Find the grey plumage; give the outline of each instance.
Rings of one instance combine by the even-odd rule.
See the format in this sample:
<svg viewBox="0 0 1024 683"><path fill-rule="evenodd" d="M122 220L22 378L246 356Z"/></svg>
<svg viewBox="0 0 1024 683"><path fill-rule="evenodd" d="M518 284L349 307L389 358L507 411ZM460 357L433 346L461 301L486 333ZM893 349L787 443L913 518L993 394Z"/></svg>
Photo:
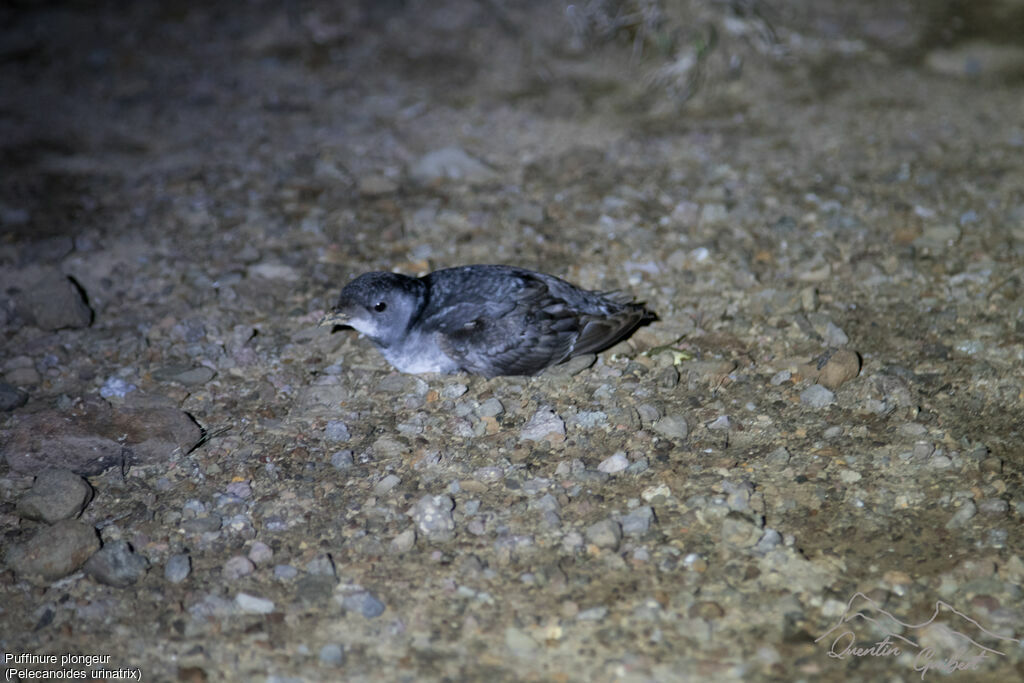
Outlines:
<svg viewBox="0 0 1024 683"><path fill-rule="evenodd" d="M491 377L498 375L531 375L577 355L600 352L629 336L638 327L657 319L655 314L625 294L585 291L557 277L510 266L476 265L438 270L420 278L385 272L365 273L344 287L337 303L320 324L346 324L360 331L372 341L395 368L404 372L467 372Z"/></svg>

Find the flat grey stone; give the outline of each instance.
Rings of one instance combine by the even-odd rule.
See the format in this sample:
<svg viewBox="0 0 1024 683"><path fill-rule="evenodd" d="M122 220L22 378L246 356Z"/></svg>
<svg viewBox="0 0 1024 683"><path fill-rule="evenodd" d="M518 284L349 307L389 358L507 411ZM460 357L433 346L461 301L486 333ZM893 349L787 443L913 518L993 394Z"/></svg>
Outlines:
<svg viewBox="0 0 1024 683"><path fill-rule="evenodd" d="M152 373L153 378L162 382L173 381L188 386L202 385L212 379L215 375L215 371L204 366L178 365L169 365L158 369Z"/></svg>

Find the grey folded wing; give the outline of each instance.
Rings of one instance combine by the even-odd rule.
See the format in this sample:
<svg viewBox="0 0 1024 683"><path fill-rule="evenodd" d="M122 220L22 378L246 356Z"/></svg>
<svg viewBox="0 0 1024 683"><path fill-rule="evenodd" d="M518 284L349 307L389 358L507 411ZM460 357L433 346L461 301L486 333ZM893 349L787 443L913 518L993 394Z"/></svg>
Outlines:
<svg viewBox="0 0 1024 683"><path fill-rule="evenodd" d="M500 301L464 302L448 307L436 318L440 347L466 371L487 376L535 374L550 365L566 359L572 351L580 333L579 318L562 300L552 296L544 282L533 278L521 278L517 289Z"/></svg>
<svg viewBox="0 0 1024 683"><path fill-rule="evenodd" d="M505 375L531 375L576 355L601 351L626 337L640 324L650 319L651 314L642 305L604 298L586 302L586 311L553 294L543 279L525 276L517 279L518 287L501 300L463 302L448 307L436 318L441 349L467 371L488 376Z"/></svg>

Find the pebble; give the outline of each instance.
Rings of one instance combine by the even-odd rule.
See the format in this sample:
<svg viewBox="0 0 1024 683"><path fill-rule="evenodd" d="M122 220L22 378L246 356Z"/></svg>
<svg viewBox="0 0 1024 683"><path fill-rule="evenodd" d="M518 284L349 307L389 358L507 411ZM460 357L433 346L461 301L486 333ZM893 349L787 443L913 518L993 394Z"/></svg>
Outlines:
<svg viewBox="0 0 1024 683"><path fill-rule="evenodd" d="M556 497L550 493L548 493L540 497L530 500L528 504L528 509L538 510L544 512L558 512L561 507Z"/></svg>
<svg viewBox="0 0 1024 683"><path fill-rule="evenodd" d="M670 390L675 388L678 384L680 378L679 373L675 366L670 365L663 368L657 372L656 379L657 386L661 388Z"/></svg>
<svg viewBox="0 0 1024 683"><path fill-rule="evenodd" d="M769 382L773 386L779 386L786 382L790 381L792 377L792 373L788 370L783 370L778 372L773 375Z"/></svg>
<svg viewBox="0 0 1024 683"><path fill-rule="evenodd" d="M708 567L707 559L703 556L697 553L689 553L682 559L682 564L689 569L700 573L704 572Z"/></svg>
<svg viewBox="0 0 1024 683"><path fill-rule="evenodd" d="M191 559L189 554L185 553L181 553L170 556L165 563L164 572L164 576L167 581L177 584L185 580L191 572Z"/></svg>
<svg viewBox="0 0 1024 683"><path fill-rule="evenodd" d="M844 428L840 426L836 425L825 429L822 434L823 438L831 440L840 437L844 432Z"/></svg>
<svg viewBox="0 0 1024 683"><path fill-rule="evenodd" d="M490 466L488 467L481 467L474 471L474 477L477 481L485 483L495 483L501 481L505 476L505 471L500 467Z"/></svg>
<svg viewBox="0 0 1024 683"><path fill-rule="evenodd" d="M783 467L789 463L791 455L785 447L779 447L768 454L766 458L767 462L772 465L778 467Z"/></svg>
<svg viewBox="0 0 1024 683"><path fill-rule="evenodd" d="M753 489L753 485L746 481L735 483L727 480L722 482L723 491L727 494L726 501L726 506L731 510L739 512L745 512L750 510L750 499Z"/></svg>
<svg viewBox="0 0 1024 683"><path fill-rule="evenodd" d="M966 498L958 510L953 515L944 527L947 529L953 529L965 526L977 513L977 505L971 500Z"/></svg>
<svg viewBox="0 0 1024 683"><path fill-rule="evenodd" d="M431 184L445 180L464 181L471 184L476 184L488 182L496 178L496 174L484 164L472 157L459 147L450 146L429 152L416 161L410 168L410 174L412 178L423 184Z"/></svg>
<svg viewBox="0 0 1024 683"><path fill-rule="evenodd" d="M581 621L599 621L604 619L608 613L608 608L604 606L597 606L580 611L575 618Z"/></svg>
<svg viewBox="0 0 1024 683"><path fill-rule="evenodd" d="M1004 548L1008 540L1009 532L1005 529L990 529L987 535L987 541L990 546L996 548Z"/></svg>
<svg viewBox="0 0 1024 683"><path fill-rule="evenodd" d="M119 588L123 588L134 584L148 572L150 562L142 555L135 553L127 541L120 540L108 543L88 559L84 566L84 571L99 583Z"/></svg>
<svg viewBox="0 0 1024 683"><path fill-rule="evenodd" d="M25 404L28 399L28 394L10 383L6 382L0 382L0 412L5 412L13 410Z"/></svg>
<svg viewBox="0 0 1024 683"><path fill-rule="evenodd" d="M129 393L137 390L137 386L128 382L122 378L114 377L110 377L104 383L100 389L99 394L105 398L123 398Z"/></svg>
<svg viewBox="0 0 1024 683"><path fill-rule="evenodd" d="M588 541L600 548L617 549L621 541L623 533L621 525L614 520L609 518L596 522L585 529L585 536Z"/></svg>
<svg viewBox="0 0 1024 683"><path fill-rule="evenodd" d="M328 441L341 442L348 442L351 438L350 432L346 423L339 421L329 421L325 428L325 437Z"/></svg>
<svg viewBox="0 0 1024 683"><path fill-rule="evenodd" d="M220 530L222 526L222 518L218 515L214 514L190 519L186 519L180 524L180 528L188 535L198 535L216 532Z"/></svg>
<svg viewBox="0 0 1024 683"><path fill-rule="evenodd" d="M318 576L337 577L336 567L332 557L327 553L323 553L318 555L308 562L305 567L305 571L310 575Z"/></svg>
<svg viewBox="0 0 1024 683"><path fill-rule="evenodd" d="M612 474L620 472L628 468L630 464L629 460L623 452L618 452L604 460L599 464L597 469L601 472Z"/></svg>
<svg viewBox="0 0 1024 683"><path fill-rule="evenodd" d="M459 383L453 384L446 384L442 389L440 393L443 398L450 399L458 398L466 393L468 389L466 385Z"/></svg>
<svg viewBox="0 0 1024 683"><path fill-rule="evenodd" d="M328 666L340 667L344 665L345 657L345 651L343 645L336 643L329 643L321 647L318 657L321 663Z"/></svg>
<svg viewBox="0 0 1024 683"><path fill-rule="evenodd" d="M922 234L913 241L913 246L929 251L936 252L941 251L953 245L960 239L961 231L959 227L951 223L949 224L932 226L924 230Z"/></svg>
<svg viewBox="0 0 1024 683"><path fill-rule="evenodd" d="M388 459L397 457L407 451L408 447L403 441L387 436L382 436L374 441L372 448L374 454L381 459Z"/></svg>
<svg viewBox="0 0 1024 683"><path fill-rule="evenodd" d="M266 544L260 541L255 541L249 549L248 558L257 566L267 563L273 558L273 550Z"/></svg>
<svg viewBox="0 0 1024 683"><path fill-rule="evenodd" d="M247 499L251 497L252 491L250 483L246 481L233 481L226 486L225 490L227 494L241 500Z"/></svg>
<svg viewBox="0 0 1024 683"><path fill-rule="evenodd" d="M546 406L537 410L522 428L520 435L523 440L539 441L546 440L553 442L561 442L565 436L565 424L561 417L557 415L551 407Z"/></svg>
<svg viewBox="0 0 1024 683"><path fill-rule="evenodd" d="M654 519L654 510L649 506L641 506L636 508L629 513L622 516L620 520L622 534L629 536L640 536L646 533L649 529L651 524Z"/></svg>
<svg viewBox="0 0 1024 683"><path fill-rule="evenodd" d="M20 498L17 504L17 512L22 518L53 523L60 520L78 516L92 497L93 492L91 486L81 477L67 469L55 468L48 468L37 475L31 489Z"/></svg>
<svg viewBox="0 0 1024 683"><path fill-rule="evenodd" d="M34 367L17 367L6 372L4 376L5 382L18 387L32 387L40 384L42 378Z"/></svg>
<svg viewBox="0 0 1024 683"><path fill-rule="evenodd" d="M255 278L257 277L269 280L280 280L288 282L296 282L302 277L298 270L289 265L265 261L260 263L251 264L248 268L248 275Z"/></svg>
<svg viewBox="0 0 1024 683"><path fill-rule="evenodd" d="M48 273L16 296L17 307L22 316L39 328L48 331L54 331L67 328L84 328L91 324L93 313L87 304L79 287L66 276L56 271Z"/></svg>
<svg viewBox="0 0 1024 683"><path fill-rule="evenodd" d="M204 384L209 381L216 375L215 371L207 367L180 364L160 367L151 374L154 379L161 382L175 382L187 386L196 386Z"/></svg>
<svg viewBox="0 0 1024 683"><path fill-rule="evenodd" d="M449 496L432 496L428 494L424 496L410 509L409 514L416 524L418 531L427 538L436 541L447 541L453 537L455 525L452 513L454 502Z"/></svg>
<svg viewBox="0 0 1024 683"><path fill-rule="evenodd" d="M841 328L830 321L826 323L822 332L822 336L825 344L830 347L841 347L846 345L849 341L847 334Z"/></svg>
<svg viewBox="0 0 1024 683"><path fill-rule="evenodd" d="M291 565L285 564L279 564L274 567L274 577L279 580L285 581L295 579L298 575L298 569Z"/></svg>
<svg viewBox="0 0 1024 683"><path fill-rule="evenodd" d="M496 417L504 413L505 409L503 405L499 399L491 397L481 403L476 410L477 415L481 417Z"/></svg>
<svg viewBox="0 0 1024 683"><path fill-rule="evenodd" d="M1009 504L1006 500L995 498L991 498L982 500L978 506L978 510L984 514L997 515L1002 515L1007 513L1009 509Z"/></svg>
<svg viewBox="0 0 1024 683"><path fill-rule="evenodd" d="M604 426L608 424L608 415L603 411L581 411L570 418L570 423L578 426L584 429L593 429L600 426Z"/></svg>
<svg viewBox="0 0 1024 683"><path fill-rule="evenodd" d="M644 457L639 457L629 465L626 471L628 474L632 474L634 475L639 474L645 471L649 468L649 461Z"/></svg>
<svg viewBox="0 0 1024 683"><path fill-rule="evenodd" d="M897 428L898 432L903 435L913 437L919 437L927 434L927 427L919 423L912 422L901 423Z"/></svg>
<svg viewBox="0 0 1024 683"><path fill-rule="evenodd" d="M28 541L10 546L5 554L6 564L21 578L25 578L35 582L47 583L68 575L83 565L100 547L100 542L95 530L92 526L76 520L61 520L53 525L39 529Z"/></svg>
<svg viewBox="0 0 1024 683"><path fill-rule="evenodd" d="M375 618L380 616L385 610L385 604L374 595L366 590L347 594L342 598L341 603L346 610L358 612L366 618Z"/></svg>
<svg viewBox="0 0 1024 683"><path fill-rule="evenodd" d="M935 451L935 447L931 442L925 441L918 441L914 446L911 454L913 459L922 460L932 455Z"/></svg>
<svg viewBox="0 0 1024 683"><path fill-rule="evenodd" d="M671 495L671 490L666 484L658 484L658 485L647 487L641 493L641 498L647 502L657 502L667 500Z"/></svg>
<svg viewBox="0 0 1024 683"><path fill-rule="evenodd" d="M429 389L429 385L422 379L412 375L395 373L387 376L380 381L377 386L378 391L383 393L422 397L426 395Z"/></svg>
<svg viewBox="0 0 1024 683"><path fill-rule="evenodd" d="M570 531L564 536L561 544L563 549L567 552L572 553L582 546L584 542L583 536L579 533L575 531Z"/></svg>
<svg viewBox="0 0 1024 683"><path fill-rule="evenodd" d="M763 534L754 547L754 551L760 554L765 554L780 544L783 540L781 535L777 530L770 528L765 528Z"/></svg>
<svg viewBox="0 0 1024 683"><path fill-rule="evenodd" d="M222 574L226 580L232 581L240 579L253 573L255 567L253 563L248 557L237 555L228 559L224 564L222 570Z"/></svg>
<svg viewBox="0 0 1024 683"><path fill-rule="evenodd" d="M375 485L373 490L375 495L383 495L389 492L397 486L401 482L401 478L394 474L388 474Z"/></svg>
<svg viewBox="0 0 1024 683"><path fill-rule="evenodd" d="M331 456L331 465L337 469L342 470L351 468L354 464L353 451L347 449L336 452Z"/></svg>
<svg viewBox="0 0 1024 683"><path fill-rule="evenodd" d="M398 189L398 185L394 181L387 177L379 174L371 174L371 175L360 177L358 181L358 190L361 195L368 197L372 197L394 193Z"/></svg>
<svg viewBox="0 0 1024 683"><path fill-rule="evenodd" d="M696 602L690 606L687 613L690 618L709 620L715 620L724 616L724 610L717 602L704 600Z"/></svg>
<svg viewBox="0 0 1024 683"><path fill-rule="evenodd" d="M845 349L832 349L821 355L813 362L801 367L801 371L809 379L833 391L859 375L862 364L860 356L856 352Z"/></svg>
<svg viewBox="0 0 1024 683"><path fill-rule="evenodd" d="M730 545L742 548L754 546L759 541L763 534L762 530L743 514L731 512L722 520L721 537L723 541Z"/></svg>
<svg viewBox="0 0 1024 683"><path fill-rule="evenodd" d="M846 469L839 470L839 479L846 484L852 484L862 480L862 475L854 470Z"/></svg>
<svg viewBox="0 0 1024 683"><path fill-rule="evenodd" d="M529 495L534 495L548 488L551 484L551 480L543 477L537 477L526 480L522 485L523 492Z"/></svg>
<svg viewBox="0 0 1024 683"><path fill-rule="evenodd" d="M824 386L815 384L802 391L800 395L800 401L804 404L816 409L822 409L833 403L835 399L835 394Z"/></svg>
<svg viewBox="0 0 1024 683"><path fill-rule="evenodd" d="M534 657L540 645L531 636L520 629L511 626L506 628L505 633L505 646L516 656L521 658Z"/></svg>
<svg viewBox="0 0 1024 683"><path fill-rule="evenodd" d="M193 498L186 501L182 507L182 517L186 519L194 518L205 515L207 512L207 507L205 503L198 499Z"/></svg>
<svg viewBox="0 0 1024 683"><path fill-rule="evenodd" d="M269 614L273 612L275 608L275 603L271 600L246 593L241 592L236 595L235 602L243 612L253 614Z"/></svg>
<svg viewBox="0 0 1024 683"><path fill-rule="evenodd" d="M727 415L722 415L717 418L706 425L706 428L711 431L728 431L731 427L731 421Z"/></svg>
<svg viewBox="0 0 1024 683"><path fill-rule="evenodd" d="M654 423L652 427L656 433L668 439L676 441L684 441L688 435L688 423L684 417L677 415L668 415L661 418Z"/></svg>
<svg viewBox="0 0 1024 683"><path fill-rule="evenodd" d="M395 536L392 540L390 545L392 550L397 553L407 552L415 546L416 534L415 529L409 528Z"/></svg>

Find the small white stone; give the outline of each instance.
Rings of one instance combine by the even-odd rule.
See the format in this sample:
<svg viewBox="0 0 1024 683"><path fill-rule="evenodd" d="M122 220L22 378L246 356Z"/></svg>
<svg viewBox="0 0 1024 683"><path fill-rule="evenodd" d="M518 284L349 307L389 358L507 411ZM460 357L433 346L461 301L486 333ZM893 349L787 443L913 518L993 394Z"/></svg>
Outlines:
<svg viewBox="0 0 1024 683"><path fill-rule="evenodd" d="M261 614L268 614L274 611L275 606L274 601L245 593L241 592L236 595L235 602L240 609L246 613Z"/></svg>
<svg viewBox="0 0 1024 683"><path fill-rule="evenodd" d="M607 458L598 465L598 470L605 473L612 474L620 472L626 469L630 464L628 459L623 452L618 452Z"/></svg>

